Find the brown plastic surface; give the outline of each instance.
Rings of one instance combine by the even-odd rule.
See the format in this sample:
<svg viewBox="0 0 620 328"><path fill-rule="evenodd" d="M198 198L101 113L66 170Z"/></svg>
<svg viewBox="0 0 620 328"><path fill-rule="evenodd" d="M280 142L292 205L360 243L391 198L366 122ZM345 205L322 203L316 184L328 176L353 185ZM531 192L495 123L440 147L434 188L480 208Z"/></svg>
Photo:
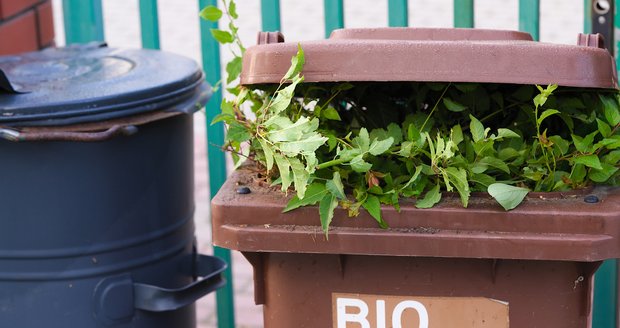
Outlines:
<svg viewBox="0 0 620 328"><path fill-rule="evenodd" d="M216 246L247 252L275 252L444 257L496 259L564 260L590 262L620 257L620 188L600 188L590 191L601 200L593 205L583 201L584 194L557 194L553 197L538 195L529 198L516 209L506 212L490 197L478 195L471 197L468 208L463 208L457 195L444 197L441 203L430 209L418 209L406 200L401 201L401 213L390 207L383 207L383 216L390 228L385 230L378 228L375 220L364 210L357 218L348 218L345 210L337 208L327 240L322 232L317 207L304 207L288 213L281 213L288 199L276 189L261 187L254 183L247 168L242 168L231 175L212 201L213 241ZM236 194L239 185L247 185L251 190L251 194Z"/></svg>
<svg viewBox="0 0 620 328"><path fill-rule="evenodd" d="M300 42L307 58L303 73L306 82L375 81L466 82L530 84L558 84L564 86L596 88L618 88L614 58L604 49L600 48L600 37L579 35L577 45L569 45L534 42L529 34L521 32L473 29L417 28L367 28L337 30L326 40ZM290 58L297 52L297 43L282 43L278 37L258 36L264 43L249 48L243 58L242 85L278 83L290 65Z"/></svg>
<svg viewBox="0 0 620 328"><path fill-rule="evenodd" d="M333 322L332 294L337 293L400 296L414 300L419 296L452 297L485 297L508 303L510 328L588 328L591 321L591 302L592 276L597 264L580 262L462 259L374 256L351 255L268 253L257 253L263 263L256 284L264 286L264 326L271 328L308 327L336 327ZM460 324L440 327L478 327L462 321ZM359 328L361 325L351 324L347 328ZM432 324L434 318L430 316L430 327L437 327ZM390 321L383 327L391 327ZM380 327L371 322L371 327ZM459 312L455 308L454 315ZM387 319L391 318L388 312Z"/></svg>

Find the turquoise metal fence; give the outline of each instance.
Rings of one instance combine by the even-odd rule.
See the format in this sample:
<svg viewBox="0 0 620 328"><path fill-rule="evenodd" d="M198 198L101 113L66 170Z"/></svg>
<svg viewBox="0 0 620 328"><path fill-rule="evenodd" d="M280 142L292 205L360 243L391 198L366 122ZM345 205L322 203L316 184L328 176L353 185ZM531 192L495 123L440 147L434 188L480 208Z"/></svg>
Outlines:
<svg viewBox="0 0 620 328"><path fill-rule="evenodd" d="M66 44L104 40L102 4L101 0L62 0L63 8ZM595 284L594 317L593 328L608 328L617 327L618 267L617 261L611 260L605 262L597 272ZM223 145L224 131L221 125L207 127L207 144L211 195L215 195L226 179L225 156L216 145ZM221 78L220 49L218 44L210 35L209 29L217 27L217 23L201 20L200 24L203 66L209 83L214 86ZM160 45L157 0L139 0L141 36L143 48L159 49ZM218 326L222 328L235 327L234 307L231 268L226 273L228 285L217 292L217 304ZM540 0L519 0L519 29L530 33L538 41L540 33ZM344 0L324 0L324 24L326 37L335 29L344 27ZM261 0L262 30L267 31L281 31L280 0ZM474 0L454 0L454 27L474 28ZM408 0L376 0L388 2L388 26L408 26ZM219 111L219 105L222 99L221 88L213 96L206 107L206 119L209 123ZM593 30L591 16L595 0L584 0L584 33L589 33ZM231 259L229 250L215 247L214 254L230 263ZM198 0L197 13L199 9L209 5L217 5L217 0ZM620 13L616 13L615 24L620 28ZM618 40L613 40L612 48L618 49ZM618 68L620 63L617 57L616 61Z"/></svg>

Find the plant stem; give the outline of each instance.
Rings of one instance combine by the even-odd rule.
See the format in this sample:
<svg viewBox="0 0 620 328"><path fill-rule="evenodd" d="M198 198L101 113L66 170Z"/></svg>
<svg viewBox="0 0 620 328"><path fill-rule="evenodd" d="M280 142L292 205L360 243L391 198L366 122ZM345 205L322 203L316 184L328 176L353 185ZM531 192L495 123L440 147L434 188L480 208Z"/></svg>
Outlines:
<svg viewBox="0 0 620 328"><path fill-rule="evenodd" d="M344 158L338 158L340 159L335 159L330 161L319 164L316 168L318 170L326 168L333 166L342 164L348 161L350 159Z"/></svg>
<svg viewBox="0 0 620 328"><path fill-rule="evenodd" d="M448 89L451 85L451 83L449 83L445 88L437 101L433 107L431 111L424 122L421 128L420 127L420 132L424 131L425 126L430 118L437 108L439 103L443 98Z"/></svg>

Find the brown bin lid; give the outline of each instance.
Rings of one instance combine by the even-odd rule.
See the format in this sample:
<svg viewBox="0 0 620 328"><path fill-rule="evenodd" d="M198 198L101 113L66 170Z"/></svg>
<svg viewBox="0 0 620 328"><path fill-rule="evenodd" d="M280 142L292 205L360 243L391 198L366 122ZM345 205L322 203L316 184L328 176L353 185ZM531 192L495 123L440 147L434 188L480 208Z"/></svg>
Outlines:
<svg viewBox="0 0 620 328"><path fill-rule="evenodd" d="M472 196L469 208L463 208L457 195L443 198L441 203L430 209L418 209L406 200L402 200L400 213L391 207L383 206L382 213L390 229L380 229L372 217L363 210L357 218L348 218L345 210L337 207L327 241L321 229L317 207L304 207L288 213L281 213L288 200L275 188L263 188L253 182L253 174L246 168L233 173L212 201L213 241L215 245L235 250L253 252L276 252L447 257L505 259L566 260L590 262L620 257L620 188L599 187L589 193L598 196L599 202L592 204L584 202L585 194L566 194L544 193L530 197L516 209L506 212L489 196ZM253 192L239 195L235 190L241 185L247 185Z"/></svg>
<svg viewBox="0 0 620 328"><path fill-rule="evenodd" d="M306 60L303 73L306 82L377 81L466 82L530 84L556 84L564 86L596 88L618 88L614 58L604 49L601 35L579 35L577 45L552 44L533 41L530 35L524 32L477 29L420 28L361 28L335 30L327 40L301 42ZM260 32L259 44L248 49L243 58L242 84L279 83L290 65L290 59L297 50L297 43L284 43L284 38L279 34Z"/></svg>

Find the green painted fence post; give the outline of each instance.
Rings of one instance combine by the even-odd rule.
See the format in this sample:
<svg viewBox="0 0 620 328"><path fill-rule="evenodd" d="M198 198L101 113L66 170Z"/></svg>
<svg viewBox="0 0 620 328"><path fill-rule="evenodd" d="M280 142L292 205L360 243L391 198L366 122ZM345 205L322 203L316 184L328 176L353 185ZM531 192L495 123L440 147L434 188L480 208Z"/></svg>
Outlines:
<svg viewBox="0 0 620 328"><path fill-rule="evenodd" d="M140 16L141 38L143 48L152 49L159 49L160 47L159 29L157 1L155 0L140 0L139 3Z"/></svg>
<svg viewBox="0 0 620 328"><path fill-rule="evenodd" d="M592 328L611 328L616 327L617 313L617 265L616 260L606 260L596 272L595 277L594 296L593 317Z"/></svg>
<svg viewBox="0 0 620 328"><path fill-rule="evenodd" d="M616 37L615 41L614 39L614 45L609 49L613 50L613 55L616 56L616 69L620 69L620 37L617 37L617 35L618 34L614 34ZM614 0L614 11L615 9L614 16L614 31L620 31L620 12L618 12L618 9L620 5L620 0Z"/></svg>
<svg viewBox="0 0 620 328"><path fill-rule="evenodd" d="M207 148L209 171L210 195L212 199L226 180L226 165L224 153L219 147L224 144L224 129L222 124L210 125L211 120L219 113L222 99L222 93L221 88L215 92L206 106ZM229 250L214 246L214 255L226 261L229 265L224 274L227 284L216 292L218 328L231 328L235 327L232 269L231 255ZM202 52L202 60L207 80L212 86L219 82L221 78L220 53L219 43L210 34L210 28L218 28L218 23L200 19L200 25ZM199 0L199 7L203 8L210 5L217 6L217 0Z"/></svg>
<svg viewBox="0 0 620 328"><path fill-rule="evenodd" d="M539 0L519 0L519 30L530 33L534 40L539 40L539 33L540 11L540 7Z"/></svg>
<svg viewBox="0 0 620 328"><path fill-rule="evenodd" d="M103 14L101 0L63 0L63 11L65 32L66 44L83 43L94 41L104 41Z"/></svg>
<svg viewBox="0 0 620 328"><path fill-rule="evenodd" d="M595 273L595 277L593 307L593 316L592 328L612 328L619 327L618 300L619 286L618 279L619 267L620 262L617 260L606 260ZM592 33L593 29L593 23L598 24L598 22L592 22L593 0L584 0L584 33ZM620 59L618 55L618 45L620 40L616 39L609 44L610 40L605 40L609 48L616 57L616 68L620 63ZM617 6L619 1L614 1L616 11L613 17L614 31L620 27L620 13L617 12Z"/></svg>
<svg viewBox="0 0 620 328"><path fill-rule="evenodd" d="M592 0L584 0L584 16L583 33L588 34L592 33Z"/></svg>
<svg viewBox="0 0 620 328"><path fill-rule="evenodd" d="M408 26L408 0L388 0L388 25L391 27L404 27Z"/></svg>
<svg viewBox="0 0 620 328"><path fill-rule="evenodd" d="M474 0L454 0L454 27L461 28L473 28L475 23L474 22Z"/></svg>
<svg viewBox="0 0 620 328"><path fill-rule="evenodd" d="M280 0L261 0L261 10L262 26L262 30L268 32L281 31L280 18Z"/></svg>
<svg viewBox="0 0 620 328"><path fill-rule="evenodd" d="M343 0L324 0L324 16L325 38L328 38L333 30L345 27L344 26L344 19Z"/></svg>

